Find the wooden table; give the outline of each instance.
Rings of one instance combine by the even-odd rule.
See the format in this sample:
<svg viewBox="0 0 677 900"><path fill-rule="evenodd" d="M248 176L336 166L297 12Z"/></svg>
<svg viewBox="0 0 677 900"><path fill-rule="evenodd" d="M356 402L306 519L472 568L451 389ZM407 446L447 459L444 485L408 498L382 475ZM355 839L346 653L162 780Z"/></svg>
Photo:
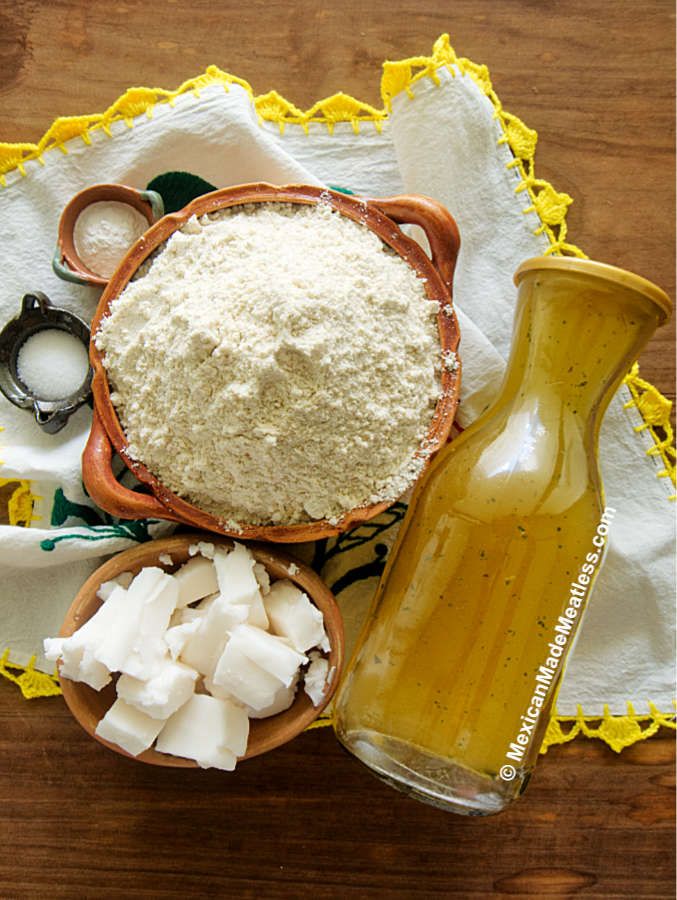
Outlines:
<svg viewBox="0 0 677 900"><path fill-rule="evenodd" d="M484 820L464 819L418 804L385 787L338 747L329 729L307 733L283 749L244 765L234 774L156 770L112 755L84 736L59 699L24 702L12 684L0 683L0 896L5 897L337 897L521 896L674 897L673 739L669 732L617 755L600 743L581 740L550 751L542 760L526 796L503 816ZM540 5L523 0L458 0L454 3L371 0L368 13L357 1L326 3L255 0L245 3L101 0L40 3L0 0L0 139L37 141L54 115L101 111L132 83L174 87L212 62L249 80L258 94L274 87L301 107L340 88L376 105L381 60L426 53L439 33L448 30L458 52L488 66L503 104L540 132L536 172L576 198L569 216L571 238L592 256L644 273L674 295L674 15L669 0L592 0ZM673 329L665 327L642 357L642 374L674 398Z"/></svg>

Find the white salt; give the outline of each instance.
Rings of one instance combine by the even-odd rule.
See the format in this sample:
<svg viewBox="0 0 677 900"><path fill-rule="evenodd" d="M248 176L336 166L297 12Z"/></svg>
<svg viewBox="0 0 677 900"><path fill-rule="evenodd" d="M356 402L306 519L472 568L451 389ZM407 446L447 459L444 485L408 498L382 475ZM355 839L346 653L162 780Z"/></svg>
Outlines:
<svg viewBox="0 0 677 900"><path fill-rule="evenodd" d="M47 328L34 333L20 347L17 359L17 373L20 380L32 395L42 400L58 400L68 397L81 387L87 376L89 365L87 350L80 340L68 332L55 328Z"/></svg>

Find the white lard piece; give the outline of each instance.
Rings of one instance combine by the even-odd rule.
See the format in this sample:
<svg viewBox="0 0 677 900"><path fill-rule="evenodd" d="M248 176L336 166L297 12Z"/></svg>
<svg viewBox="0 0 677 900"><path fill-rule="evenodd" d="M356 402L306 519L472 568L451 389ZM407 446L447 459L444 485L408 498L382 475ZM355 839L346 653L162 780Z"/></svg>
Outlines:
<svg viewBox="0 0 677 900"><path fill-rule="evenodd" d="M182 661L198 671L201 675L211 678L217 663L229 638L229 632L235 627L246 620L249 610L248 606L231 604L220 594L210 604L207 610L200 618L198 628L187 640L180 655Z"/></svg>
<svg viewBox="0 0 677 900"><path fill-rule="evenodd" d="M241 651L243 655L278 679L286 686L290 685L299 667L305 664L309 660L306 656L296 651L282 638L272 635L261 629L248 624L241 624L232 630L229 643Z"/></svg>
<svg viewBox="0 0 677 900"><path fill-rule="evenodd" d="M275 581L264 601L265 608L274 633L287 639L296 650L303 653L312 647L320 645L327 640L322 613L317 607L313 605L306 594L286 579Z"/></svg>
<svg viewBox="0 0 677 900"><path fill-rule="evenodd" d="M170 626L166 632L164 638L170 655L172 659L177 660L181 654L187 642L196 632L199 626L201 616L197 610L190 612L195 612L199 614L190 621L183 622L180 624L172 625L170 619Z"/></svg>
<svg viewBox="0 0 677 900"><path fill-rule="evenodd" d="M198 620L204 616L213 602L219 595L218 593L210 596L201 601L194 607L190 606L176 609L172 615L169 624L170 628L192 622Z"/></svg>
<svg viewBox="0 0 677 900"><path fill-rule="evenodd" d="M245 705L256 710L262 710L274 703L279 689L285 687L282 681L245 656L237 643L231 640L227 643L215 669L213 678L205 680L205 685L216 697L229 695Z"/></svg>
<svg viewBox="0 0 677 900"><path fill-rule="evenodd" d="M214 593L219 590L214 564L208 559L202 556L195 556L178 569L174 574L179 586L179 593L177 608L183 608Z"/></svg>
<svg viewBox="0 0 677 900"><path fill-rule="evenodd" d="M259 585L262 595L265 597L268 593L270 589L270 577L265 567L262 563L256 562L253 567L254 574Z"/></svg>
<svg viewBox="0 0 677 900"><path fill-rule="evenodd" d="M202 694L195 694L178 711L171 716L157 738L156 749L160 752L193 759L202 767L215 767L231 771L235 768L237 758L246 752L249 729L249 721L245 710L233 702Z"/></svg>
<svg viewBox="0 0 677 900"><path fill-rule="evenodd" d="M102 582L97 590L96 594L104 603L109 597L115 588L115 587L120 586L127 589L134 577L132 572L123 572L114 578L106 582Z"/></svg>
<svg viewBox="0 0 677 900"><path fill-rule="evenodd" d="M309 655L311 662L304 676L304 689L314 706L318 706L322 702L326 686L328 682L329 666L328 660L317 651L313 651Z"/></svg>
<svg viewBox="0 0 677 900"><path fill-rule="evenodd" d="M48 660L61 658L61 675L71 680L85 683L96 690L100 690L111 681L109 667L95 657L95 653L115 625L116 618L127 599L127 591L119 585L115 585L108 597L91 618L86 622L72 635L66 638L46 639L44 643L45 654Z"/></svg>
<svg viewBox="0 0 677 900"><path fill-rule="evenodd" d="M223 596L228 598L230 603L238 605L244 604L249 607L247 620L250 624L266 630L269 624L263 603L259 584L254 573L254 560L248 549L235 541L232 551L228 552L222 548L217 549L214 556L214 565L216 569L219 590Z"/></svg>
<svg viewBox="0 0 677 900"><path fill-rule="evenodd" d="M121 675L116 686L118 697L155 719L165 720L184 704L193 693L198 672L185 665L167 658L155 676L144 681L125 674Z"/></svg>
<svg viewBox="0 0 677 900"><path fill-rule="evenodd" d="M246 706L247 713L250 718L256 719L260 719L275 715L288 709L294 701L296 694L299 677L298 673L288 687L280 685L270 704L262 709L257 710L252 707Z"/></svg>
<svg viewBox="0 0 677 900"><path fill-rule="evenodd" d="M164 635L178 598L178 586L175 579L157 567L144 567L133 580L122 603L116 604L115 616L103 640L94 651L93 656L111 671L119 671L136 677L147 678L152 676L166 654Z"/></svg>
<svg viewBox="0 0 677 900"><path fill-rule="evenodd" d="M87 684L95 690L100 690L111 681L111 674L106 667L94 660L91 653L84 643L71 642L71 638L46 638L43 642L44 655L48 660L55 661L61 659L60 675L69 679Z"/></svg>
<svg viewBox="0 0 677 900"><path fill-rule="evenodd" d="M135 757L151 746L165 723L163 720L154 719L121 699L117 699L97 725L95 732L101 738L117 745Z"/></svg>
<svg viewBox="0 0 677 900"><path fill-rule="evenodd" d="M215 545L210 542L200 541L189 546L188 550L189 556L193 557L199 554L209 559L214 559Z"/></svg>

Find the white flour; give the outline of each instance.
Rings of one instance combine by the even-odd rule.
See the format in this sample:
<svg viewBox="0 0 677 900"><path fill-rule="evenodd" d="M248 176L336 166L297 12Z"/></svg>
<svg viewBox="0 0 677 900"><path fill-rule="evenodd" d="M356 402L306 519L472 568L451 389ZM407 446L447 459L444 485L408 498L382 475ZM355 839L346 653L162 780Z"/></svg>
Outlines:
<svg viewBox="0 0 677 900"><path fill-rule="evenodd" d="M422 465L412 457L426 431L439 394L441 357L436 322L437 303L429 301L413 269L367 229L321 205L314 207L261 203L190 222L171 237L144 272L116 299L95 340L104 354L115 403L133 457L144 462L168 488L222 519L253 524L301 522L326 517L335 520L346 510L382 499L395 499L413 482Z"/></svg>
<svg viewBox="0 0 677 900"><path fill-rule="evenodd" d="M93 272L105 278L110 278L124 255L149 226L148 222L144 215L127 203L118 201L99 201L86 206L76 219L73 235L75 249L82 262Z"/></svg>

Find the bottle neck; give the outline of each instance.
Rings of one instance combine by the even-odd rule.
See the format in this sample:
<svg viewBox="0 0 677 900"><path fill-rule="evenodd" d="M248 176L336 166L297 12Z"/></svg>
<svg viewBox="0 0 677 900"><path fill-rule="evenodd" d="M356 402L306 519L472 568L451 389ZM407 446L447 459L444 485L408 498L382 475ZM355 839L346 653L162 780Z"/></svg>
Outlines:
<svg viewBox="0 0 677 900"><path fill-rule="evenodd" d="M595 435L610 400L640 352L662 320L659 309L640 292L578 272L536 271L526 273L520 285L511 353L498 404L513 409L522 406L526 398L544 407L562 410L589 422Z"/></svg>

